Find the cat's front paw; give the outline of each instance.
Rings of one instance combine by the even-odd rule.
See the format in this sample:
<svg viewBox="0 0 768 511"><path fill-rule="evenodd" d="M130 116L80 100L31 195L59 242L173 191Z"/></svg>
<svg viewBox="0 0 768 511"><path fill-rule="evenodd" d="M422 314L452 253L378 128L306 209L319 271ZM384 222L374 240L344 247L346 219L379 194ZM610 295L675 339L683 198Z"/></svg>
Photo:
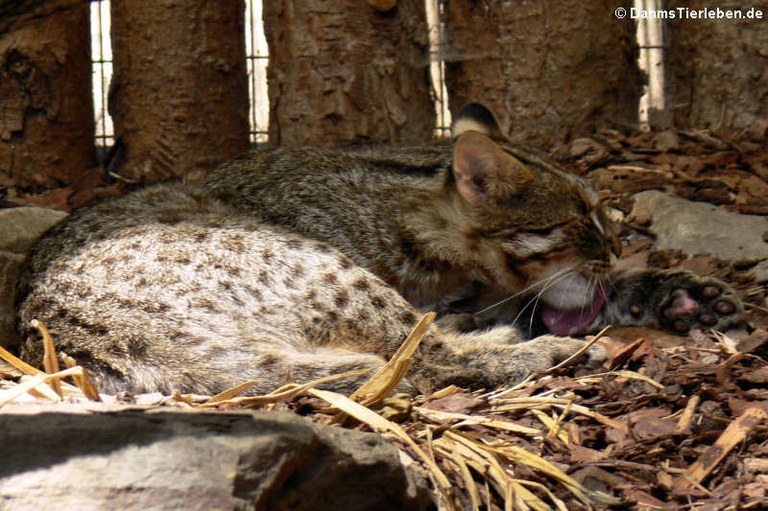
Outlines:
<svg viewBox="0 0 768 511"><path fill-rule="evenodd" d="M618 273L613 281L614 287L606 307L606 321L618 325L629 325L646 326L664 329L683 334L693 328L721 330L739 320L743 312L743 306L733 289L727 284L715 278L696 275L687 271L673 270L637 270Z"/></svg>
<svg viewBox="0 0 768 511"><path fill-rule="evenodd" d="M529 369L536 372L543 371L559 364L584 349L587 343L580 339L550 335L542 335L530 341L519 344L517 348L521 354L525 354L526 358L532 361L536 361ZM601 344L592 344L582 355L586 361L587 365L594 365L605 360L608 356L607 350Z"/></svg>

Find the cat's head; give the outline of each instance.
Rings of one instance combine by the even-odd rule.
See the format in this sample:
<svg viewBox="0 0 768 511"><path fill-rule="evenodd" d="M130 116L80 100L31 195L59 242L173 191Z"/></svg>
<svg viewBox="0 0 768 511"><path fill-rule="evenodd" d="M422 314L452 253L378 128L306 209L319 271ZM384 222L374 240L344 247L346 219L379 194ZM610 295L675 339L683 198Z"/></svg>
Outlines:
<svg viewBox="0 0 768 511"><path fill-rule="evenodd" d="M449 185L465 214L465 236L469 247L475 249L481 261L497 281L496 285L516 291L532 286L532 293L539 293L546 305L543 318L558 312L577 311L583 323L588 315L596 315L602 303L603 294L598 284L611 268L620 252L620 241L595 192L585 180L562 170L547 158L530 150L514 146L502 133L494 116L488 109L478 104L469 104L459 113L453 126L453 171ZM575 333L579 322L560 315L561 325L550 318L550 330L559 334Z"/></svg>

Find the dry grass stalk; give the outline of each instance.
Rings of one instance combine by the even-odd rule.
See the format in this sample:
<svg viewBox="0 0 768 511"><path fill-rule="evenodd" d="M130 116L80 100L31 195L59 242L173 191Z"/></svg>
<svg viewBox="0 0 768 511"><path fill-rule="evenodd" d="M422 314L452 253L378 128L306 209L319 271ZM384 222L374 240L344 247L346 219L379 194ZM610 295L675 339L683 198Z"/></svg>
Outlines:
<svg viewBox="0 0 768 511"><path fill-rule="evenodd" d="M612 325L608 325L601 330L582 347L576 352L561 362L540 374L543 376L549 374L561 368L568 366L578 359L592 347L598 340L602 338Z"/></svg>
<svg viewBox="0 0 768 511"><path fill-rule="evenodd" d="M551 510L553 505L558 509L567 510L567 505L542 484L513 477L512 465L524 465L558 482L564 486L590 510L593 500L607 504L617 504L618 499L596 492L591 492L541 457L518 446L500 444L492 446L485 437L474 438L454 430L449 430L434 442L442 457L458 468L459 476L470 495L471 506L475 506L479 499L471 496L477 490L474 480L465 467L471 468L490 485L501 498L505 509L514 510ZM548 503L528 489L536 488L549 498Z"/></svg>
<svg viewBox="0 0 768 511"><path fill-rule="evenodd" d="M478 415L471 415L459 413L436 410L416 406L413 410L418 417L434 423L441 424L451 421L458 421L453 426L457 428L467 426L484 426L489 428L507 432L532 436L543 436L542 430L530 427L524 426L511 422Z"/></svg>
<svg viewBox="0 0 768 511"><path fill-rule="evenodd" d="M68 368L61 372L52 337L43 323L33 319L32 326L38 329L43 337L45 354L44 355L44 363L47 371L42 371L28 364L6 350L0 346L0 358L22 373L32 378L23 378L20 384L9 389L0 395L0 407L27 393L35 397L43 397L59 402L63 396L83 396L94 401L101 401L100 397L87 372L84 368L75 365L75 361L62 353L62 356ZM71 385L62 380L70 376L76 385ZM51 395L50 391L55 392L56 398Z"/></svg>
<svg viewBox="0 0 768 511"><path fill-rule="evenodd" d="M82 367L76 366L53 374L39 373L24 381L0 393L0 407L14 400L20 396L34 389L40 389L42 385L50 385L54 381L60 382L64 378L75 376L82 376L86 373ZM80 389L70 386L70 388L75 388L79 394ZM58 399L54 401L60 401L61 397L57 394ZM61 394L66 395L66 391Z"/></svg>
<svg viewBox="0 0 768 511"><path fill-rule="evenodd" d="M539 421L543 423L549 430L546 436L551 439L554 438L558 438L564 444L569 444L569 439L567 431L561 429L562 418L567 414L567 409L555 419L549 416L544 412L540 410L532 410L531 413L537 417Z"/></svg>
<svg viewBox="0 0 768 511"><path fill-rule="evenodd" d="M87 371L82 367L82 373L76 373L73 375L73 379L76 385L90 401L101 401L101 398ZM61 352L60 357L66 366L71 369L77 367L76 361L71 357Z"/></svg>
<svg viewBox="0 0 768 511"><path fill-rule="evenodd" d="M555 466L541 457L518 446L500 446L496 447L488 446L485 448L491 450L506 458L507 462L521 464L540 472L562 484L580 501L588 507L591 507L592 501L586 494L590 494L598 500L610 500L605 496L588 490L575 480L561 471Z"/></svg>
<svg viewBox="0 0 768 511"><path fill-rule="evenodd" d="M43 339L44 353L43 363L45 372L49 374L59 372L60 368L56 353L55 346L51 335L46 326L41 322L35 319L30 322L31 326L39 331Z"/></svg>
<svg viewBox="0 0 768 511"><path fill-rule="evenodd" d="M36 375L44 372L28 364L0 346L0 357L6 362L24 374L31 375Z"/></svg>
<svg viewBox="0 0 768 511"><path fill-rule="evenodd" d="M32 377L0 393L0 407L4 406L24 394L34 389L43 383L44 373ZM57 394L51 400L58 401L61 399Z"/></svg>
<svg viewBox="0 0 768 511"><path fill-rule="evenodd" d="M402 381L411 365L411 358L436 316L435 312L429 312L423 316L391 359L364 384L349 397L354 400L361 402L364 406L372 406L391 393L398 384Z"/></svg>
<svg viewBox="0 0 768 511"><path fill-rule="evenodd" d="M489 401L492 405L489 411L493 413L507 413L523 411L527 411L535 409L544 410L556 409L564 411L565 410L592 418L606 425L620 430L625 432L629 431L627 425L623 423L612 419L600 413L595 412L584 406L574 403L574 396L568 394L567 397L556 398L550 397L536 397L508 398L496 399ZM607 376L612 373L603 373L603 376Z"/></svg>
<svg viewBox="0 0 768 511"><path fill-rule="evenodd" d="M44 372L22 361L0 346L0 358L7 364L9 369L13 371L13 377L20 377L22 381L28 381L31 375L44 374ZM50 393L46 392L44 387L30 389L27 392L34 397L50 399L57 402L61 397L51 389Z"/></svg>
<svg viewBox="0 0 768 511"><path fill-rule="evenodd" d="M499 461L493 454L461 435L447 430L444 435L434 442L442 454L450 459L455 460L460 457L464 463L480 474L486 477L487 481L502 498L506 510L512 511L515 497L518 493L514 479L509 476ZM550 509L544 502L533 495L526 495L526 505L535 509Z"/></svg>
<svg viewBox="0 0 768 511"><path fill-rule="evenodd" d="M369 369L361 369L321 378L305 384L292 383L283 386L269 394L258 396L237 396L259 382L255 381L249 381L217 394L198 406L212 408L219 407L223 405L235 405L250 408L256 408L271 404L288 401L306 393L314 387L330 382L351 377L358 376L368 373Z"/></svg>
<svg viewBox="0 0 768 511"><path fill-rule="evenodd" d="M46 326L41 322L35 319L30 322L31 326L39 331L43 339L44 353L43 364L45 372L49 374L58 373L60 368L53 340ZM56 380L51 382L51 386L56 393L61 396L61 388L58 381Z"/></svg>
<svg viewBox="0 0 768 511"><path fill-rule="evenodd" d="M214 405L226 403L232 403L232 400L261 382L260 380L249 380L229 389L227 389L213 396L204 403L206 405Z"/></svg>
<svg viewBox="0 0 768 511"><path fill-rule="evenodd" d="M454 454L443 449L441 451L442 456L456 467L456 472L460 478L467 493L470 501L470 509L473 511L479 511L481 503L481 499L477 485L467 463L462 457L452 455Z"/></svg>
<svg viewBox="0 0 768 511"><path fill-rule="evenodd" d="M615 370L609 372L597 373L582 377L574 378L575 381L579 381L597 383L607 376L613 376L625 379L633 379L642 381L660 390L665 386L647 376L630 370Z"/></svg>

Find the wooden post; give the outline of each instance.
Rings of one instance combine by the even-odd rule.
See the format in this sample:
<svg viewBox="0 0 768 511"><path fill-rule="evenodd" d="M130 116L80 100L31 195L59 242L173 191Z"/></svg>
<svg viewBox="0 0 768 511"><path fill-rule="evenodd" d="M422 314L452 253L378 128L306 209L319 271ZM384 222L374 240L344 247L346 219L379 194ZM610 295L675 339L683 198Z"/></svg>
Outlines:
<svg viewBox="0 0 768 511"><path fill-rule="evenodd" d="M434 108L430 94L428 40L424 0L400 0L396 2L377 2L377 8L362 0L318 1L271 0L264 3L265 30L270 52L268 75L270 103L270 143L285 145L330 144L345 142L422 140L431 138L434 125ZM386 11L389 3L397 5Z"/></svg>
<svg viewBox="0 0 768 511"><path fill-rule="evenodd" d="M768 54L768 40L766 28L768 21L768 0L756 0L742 5L737 3L716 5L706 2L672 2L669 9L689 9L689 15L679 14L676 19L668 21L669 33L668 72L670 80L669 86L674 123L677 127L691 129L717 129L726 128L747 129L753 126L765 136L768 132ZM732 15L738 11L743 19L718 18L718 6L724 17L726 9ZM710 10L714 19L699 17L704 7ZM690 11L694 11L697 17L692 19ZM756 18L759 11L761 18Z"/></svg>
<svg viewBox="0 0 768 511"><path fill-rule="evenodd" d="M115 134L124 146L124 158L116 172L128 180L152 182L181 177L194 181L202 179L208 171L248 149L248 101L244 33L244 5L242 0L112 0L111 7L114 72L110 88L109 109L114 120Z"/></svg>
<svg viewBox="0 0 768 511"><path fill-rule="evenodd" d="M5 12L11 6L3 5L0 12L3 16L0 33L0 183L9 179L17 185L38 191L71 183L95 163L93 103L90 84L91 80L89 5L87 1L56 0L49 2L31 3L32 10L22 9L17 12Z"/></svg>
<svg viewBox="0 0 768 511"><path fill-rule="evenodd" d="M637 53L634 22L628 17L618 19L615 9L623 4L628 12L631 2L619 2L610 6L603 1L572 2L565 0L542 2L525 2L452 0L446 4L446 79L452 112L469 102L481 101L494 110L502 124L512 135L530 139L567 139L603 126L636 126L638 119L638 102L642 89L642 80L636 63Z"/></svg>

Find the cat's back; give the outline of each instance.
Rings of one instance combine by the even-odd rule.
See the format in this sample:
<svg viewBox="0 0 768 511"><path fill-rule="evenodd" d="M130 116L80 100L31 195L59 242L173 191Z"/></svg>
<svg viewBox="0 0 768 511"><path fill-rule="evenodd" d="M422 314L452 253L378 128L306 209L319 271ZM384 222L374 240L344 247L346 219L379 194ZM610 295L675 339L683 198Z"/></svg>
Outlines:
<svg viewBox="0 0 768 511"><path fill-rule="evenodd" d="M172 224L182 221L206 223L215 223L232 216L231 209L199 189L179 184L169 185L159 185L130 193L118 199L108 199L77 210L47 231L33 247L26 262L21 284L23 290L40 274L46 272L55 261L74 256L98 241L119 237L129 229L155 224Z"/></svg>
<svg viewBox="0 0 768 511"><path fill-rule="evenodd" d="M302 147L296 148L270 147L256 149L214 170L208 178L206 186L216 196L230 203L247 207L250 198L278 194L283 199L296 197L297 204L287 204L291 207L298 206L298 200L312 202L313 197L323 196L326 201L329 194L341 201L366 199L373 194L386 200L390 196L402 196L410 191L433 190L441 186L450 167L451 159L450 144L441 143L421 146L388 146L380 145L333 148Z"/></svg>

